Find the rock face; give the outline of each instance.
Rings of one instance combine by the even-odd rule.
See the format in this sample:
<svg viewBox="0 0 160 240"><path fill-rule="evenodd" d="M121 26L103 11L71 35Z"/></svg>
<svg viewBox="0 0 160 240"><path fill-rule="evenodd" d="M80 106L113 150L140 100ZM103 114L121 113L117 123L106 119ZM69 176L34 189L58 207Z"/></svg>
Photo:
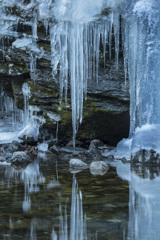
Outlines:
<svg viewBox="0 0 160 240"><path fill-rule="evenodd" d="M12 25L13 31L15 27L18 35L3 36L3 43L0 47L0 73L1 91L5 91L7 95L13 98L18 108L24 109L24 99L22 91L23 82L27 82L31 92L31 97L28 99L29 105L39 107L38 116L42 117L46 120L41 124L39 137L48 140L48 136L56 137L56 133L60 141L67 142L72 139L72 118L70 94L70 88L68 91L67 104L66 106L64 96L60 103L59 85L58 78L53 78L51 64L51 52L49 30L47 33L42 20L37 20L37 30L36 43L37 49L31 49L25 45L25 40L24 35L33 38L33 30L31 26L31 21L33 24L34 18L32 11L28 6L28 2L26 2L26 12L17 6L5 7L3 11L7 11L12 15L20 18L17 26ZM102 53L100 53L99 74L99 84L97 85L94 79L90 79L88 83L87 93L88 97L84 102L83 115L83 121L79 128L77 135L77 139L81 141L86 141L98 138L104 142L114 145L124 137L128 137L129 129L129 103L128 82L125 88L124 78L122 50L120 50L119 68L118 72L115 70L114 49L113 45L112 53L113 59L108 61L104 70ZM36 60L35 69L31 69L31 64L32 52L35 56ZM108 45L105 52L106 60L109 56Z"/></svg>

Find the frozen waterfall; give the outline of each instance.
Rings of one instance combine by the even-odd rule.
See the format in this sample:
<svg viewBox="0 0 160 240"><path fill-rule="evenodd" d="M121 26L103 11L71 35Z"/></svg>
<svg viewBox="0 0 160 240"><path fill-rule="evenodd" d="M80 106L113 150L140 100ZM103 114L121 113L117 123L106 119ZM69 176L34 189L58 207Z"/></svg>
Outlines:
<svg viewBox="0 0 160 240"><path fill-rule="evenodd" d="M101 54L104 60L104 67L107 60L106 53L106 46L109 50L109 58L112 59L112 48L115 47L115 71L118 71L119 51L119 46L122 45L124 56L124 61L125 83L129 78L130 86L130 132L129 139L123 141L118 145L118 149L121 153L129 150L129 154L140 149L153 149L160 152L160 97L159 84L160 46L159 42L160 36L160 19L159 15L160 9L160 5L158 0L132 0L128 1L124 0L99 0L101 1L91 0L87 1L83 0L62 0L48 1L33 0L26 4L20 0L1 0L0 14L0 39L3 46L3 51L5 54L5 48L4 37L9 38L14 35L17 39L12 44L13 47L22 49L28 51L30 55L30 69L31 75L36 75L36 60L44 55L44 49L37 46L37 27L38 21L43 22L47 33L49 28L51 48L51 62L53 78L59 83L60 93L60 103L64 100L67 105L67 95L70 89L71 97L72 115L73 137L74 146L78 126L82 123L83 113L83 102L87 97L87 84L88 80L92 80L94 84L98 85L99 67L99 59ZM31 35L27 35L19 36L15 29L18 22L23 21L22 16L17 17L10 14L6 14L5 7L15 6L24 11L26 15L32 8L32 13L31 20L26 22L31 28ZM107 9L107 13L103 13L105 9Z"/></svg>

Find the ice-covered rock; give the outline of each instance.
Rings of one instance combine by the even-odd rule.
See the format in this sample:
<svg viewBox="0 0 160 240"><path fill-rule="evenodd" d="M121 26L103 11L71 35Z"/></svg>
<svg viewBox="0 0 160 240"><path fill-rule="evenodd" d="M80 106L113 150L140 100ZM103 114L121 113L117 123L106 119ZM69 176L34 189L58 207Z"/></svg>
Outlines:
<svg viewBox="0 0 160 240"><path fill-rule="evenodd" d="M28 157L26 153L22 151L17 151L19 152L14 152L12 158L11 157L11 162L14 166L15 165L25 166L33 162L31 158L29 156Z"/></svg>
<svg viewBox="0 0 160 240"><path fill-rule="evenodd" d="M108 164L104 163L106 162L100 161L95 161L97 162L92 162L90 166L90 171L92 175L102 175L106 174L109 168Z"/></svg>
<svg viewBox="0 0 160 240"><path fill-rule="evenodd" d="M38 144L38 150L44 152L48 151L48 144L46 143L40 143L42 144Z"/></svg>
<svg viewBox="0 0 160 240"><path fill-rule="evenodd" d="M24 142L28 143L37 141L38 136L39 132L39 128L38 125L34 124L28 123L25 128L20 131L18 137L24 141Z"/></svg>
<svg viewBox="0 0 160 240"><path fill-rule="evenodd" d="M69 162L71 168L81 169L85 169L88 168L88 165L82 161L76 158L75 159L71 159Z"/></svg>

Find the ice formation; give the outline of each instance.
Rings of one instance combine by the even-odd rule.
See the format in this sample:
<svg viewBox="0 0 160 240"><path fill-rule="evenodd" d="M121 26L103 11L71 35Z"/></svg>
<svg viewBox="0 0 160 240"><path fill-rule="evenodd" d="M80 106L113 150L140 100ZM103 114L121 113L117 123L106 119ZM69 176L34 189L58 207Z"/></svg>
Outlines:
<svg viewBox="0 0 160 240"><path fill-rule="evenodd" d="M128 235L127 239L136 240L142 239L147 240L151 239L156 240L160 234L160 229L158 224L159 220L159 202L160 194L158 190L160 186L160 177L155 174L150 174L149 170L144 168L142 173L136 174L135 172L130 170L130 165L121 163L117 168L117 173L120 178L129 182L129 210ZM144 174L140 177L145 171L145 178Z"/></svg>
<svg viewBox="0 0 160 240"><path fill-rule="evenodd" d="M36 74L36 59L43 56L43 49L39 49L36 44L37 38L37 25L39 20L43 22L47 33L49 28L51 47L51 61L53 78L59 80L60 92L60 102L65 95L65 101L67 105L67 94L70 82L72 112L73 140L74 144L79 124L81 124L83 115L83 99L87 97L87 81L92 78L93 84L98 84L100 44L103 46L104 66L106 61L106 43L109 47L109 58L111 58L112 40L114 35L115 49L115 68L118 72L118 60L119 56L120 34L122 37L122 44L124 55L124 61L125 83L129 77L130 85L130 135L128 140L124 140L118 146L119 154L123 155L123 151L137 150L146 146L150 148L147 142L153 132L152 129L158 129L154 131L155 137L152 138L152 143L154 150L159 151L157 147L159 143L160 107L159 75L160 55L160 46L159 42L160 36L160 29L159 31L160 19L159 15L160 7L159 0L139 0L135 1L117 0L99 0L101 1L91 0L87 1L83 0L57 0L53 2L50 0L45 1L33 0L26 5L20 0L7 1L1 0L0 17L1 21L0 36L2 45L4 45L3 37L18 36L18 32L13 31L12 25L17 25L21 18L5 14L4 7L15 5L21 9L28 11L34 8L31 21L26 23L32 27L32 36L26 36L13 42L13 47L26 49L30 55L30 72ZM103 11L107 7L109 14L104 16ZM145 126L150 126L147 133ZM5 45L3 48L5 53Z"/></svg>

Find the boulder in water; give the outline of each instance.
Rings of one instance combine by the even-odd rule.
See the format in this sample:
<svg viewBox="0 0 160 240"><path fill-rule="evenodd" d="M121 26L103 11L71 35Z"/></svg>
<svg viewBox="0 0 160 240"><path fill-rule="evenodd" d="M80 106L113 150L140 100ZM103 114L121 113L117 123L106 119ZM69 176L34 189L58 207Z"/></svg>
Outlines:
<svg viewBox="0 0 160 240"><path fill-rule="evenodd" d="M72 159L69 161L70 165L71 168L80 169L84 169L88 168L88 165L82 161L76 158L75 158L73 159Z"/></svg>
<svg viewBox="0 0 160 240"><path fill-rule="evenodd" d="M28 157L26 153L22 151L17 151L19 152L14 152L12 157L11 160L12 165L16 165L16 166L18 165L23 166L23 167L28 165L29 164L33 162L31 158L29 156Z"/></svg>
<svg viewBox="0 0 160 240"><path fill-rule="evenodd" d="M102 175L106 174L109 168L109 167L105 162L101 161L95 161L97 162L92 162L90 166L90 171L92 175Z"/></svg>

